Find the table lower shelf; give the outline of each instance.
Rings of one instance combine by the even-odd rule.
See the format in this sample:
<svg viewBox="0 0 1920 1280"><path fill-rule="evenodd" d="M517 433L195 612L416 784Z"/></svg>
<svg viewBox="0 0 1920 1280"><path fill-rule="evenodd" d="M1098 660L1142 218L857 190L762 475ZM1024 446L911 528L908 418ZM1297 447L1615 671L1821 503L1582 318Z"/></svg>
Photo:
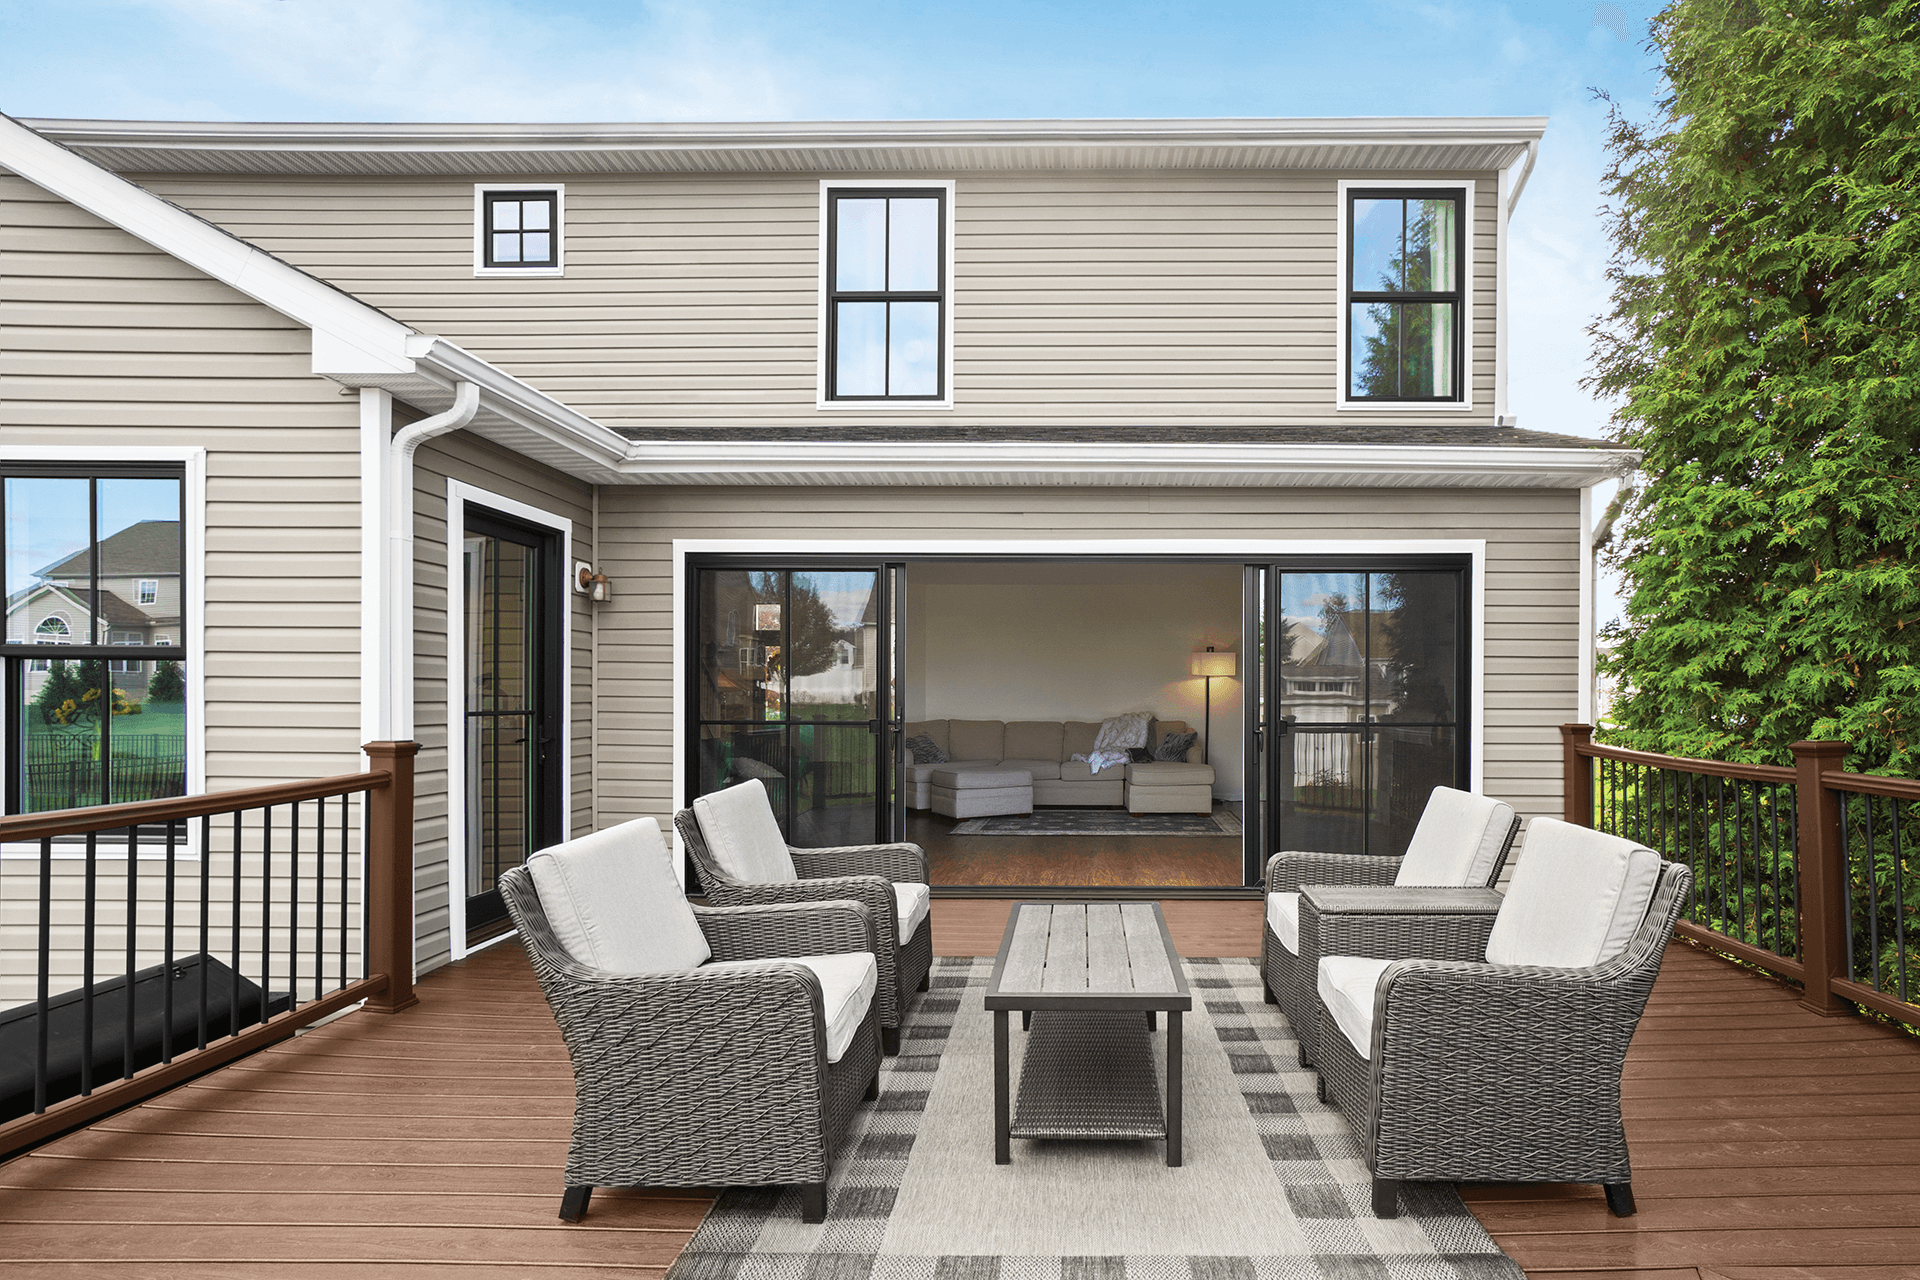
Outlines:
<svg viewBox="0 0 1920 1280"><path fill-rule="evenodd" d="M1162 1138L1168 1134L1145 1016L1138 1012L1039 1012L1033 1013L1010 1131L1011 1137L1112 1140Z"/></svg>

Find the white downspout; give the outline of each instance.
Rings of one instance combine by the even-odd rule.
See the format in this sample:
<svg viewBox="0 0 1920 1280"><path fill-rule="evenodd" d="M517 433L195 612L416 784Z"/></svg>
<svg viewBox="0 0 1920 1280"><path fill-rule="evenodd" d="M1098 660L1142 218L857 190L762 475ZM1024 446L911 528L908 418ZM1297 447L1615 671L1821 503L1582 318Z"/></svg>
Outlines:
<svg viewBox="0 0 1920 1280"><path fill-rule="evenodd" d="M479 405L480 389L475 382L458 382L454 404L449 410L409 425L394 434L388 446L384 511L388 545L387 650L388 657L386 710L391 740L408 742L414 738L414 500L411 466L415 452L424 441L464 428L475 418Z"/></svg>
<svg viewBox="0 0 1920 1280"><path fill-rule="evenodd" d="M1508 348L1511 324L1508 309L1508 288L1509 226L1510 218L1537 159L1539 143L1535 140L1528 143L1524 159L1500 171L1496 219L1495 423L1499 426L1517 426L1517 417L1510 412L1508 398L1509 369ZM1519 170L1518 177L1512 176L1516 166Z"/></svg>

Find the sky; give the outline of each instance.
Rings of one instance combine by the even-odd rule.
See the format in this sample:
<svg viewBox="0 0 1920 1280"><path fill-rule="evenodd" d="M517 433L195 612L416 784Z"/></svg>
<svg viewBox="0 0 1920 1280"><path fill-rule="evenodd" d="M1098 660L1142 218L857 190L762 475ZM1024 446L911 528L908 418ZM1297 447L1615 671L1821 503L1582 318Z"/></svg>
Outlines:
<svg viewBox="0 0 1920 1280"><path fill-rule="evenodd" d="M921 4L867 0L759 2L594 0L0 0L0 111L23 117L286 121L577 121L1444 115L1550 116L1540 158L1510 227L1510 407L1525 428L1597 437L1606 429L1608 410L1578 387L1588 365L1587 324L1605 309L1607 243L1600 219L1607 93L1630 117L1650 119L1661 87L1646 43L1653 2L1499 4L1380 0L1368 4L1055 2Z"/></svg>

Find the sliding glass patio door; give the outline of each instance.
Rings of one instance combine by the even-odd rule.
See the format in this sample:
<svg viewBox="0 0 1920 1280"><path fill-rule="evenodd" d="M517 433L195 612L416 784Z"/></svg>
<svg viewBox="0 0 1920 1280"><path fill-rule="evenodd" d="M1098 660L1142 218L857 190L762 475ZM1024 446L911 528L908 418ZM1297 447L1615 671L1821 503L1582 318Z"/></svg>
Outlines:
<svg viewBox="0 0 1920 1280"><path fill-rule="evenodd" d="M762 782L783 831L792 844L809 847L867 843L901 838L904 811L897 801L891 760L904 716L899 693L900 565L837 562L749 563L710 560L690 567L692 603L691 674L693 689L688 799L755 778Z"/></svg>
<svg viewBox="0 0 1920 1280"><path fill-rule="evenodd" d="M1403 561L1319 560L1247 566L1243 609L1251 666L1247 734L1248 883L1258 880L1266 856L1283 849L1397 856L1404 853L1434 785L1468 786L1468 564L1447 557Z"/></svg>

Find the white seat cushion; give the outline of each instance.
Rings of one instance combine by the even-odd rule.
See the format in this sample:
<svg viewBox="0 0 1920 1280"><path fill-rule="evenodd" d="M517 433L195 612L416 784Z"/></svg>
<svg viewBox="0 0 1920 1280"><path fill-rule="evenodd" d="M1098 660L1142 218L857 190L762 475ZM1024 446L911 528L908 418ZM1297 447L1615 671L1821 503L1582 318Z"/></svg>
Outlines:
<svg viewBox="0 0 1920 1280"><path fill-rule="evenodd" d="M1494 922L1486 950L1488 963L1575 968L1589 967L1623 953L1646 916L1661 869L1659 854L1632 841L1540 816L1529 823L1522 857Z"/></svg>
<svg viewBox="0 0 1920 1280"><path fill-rule="evenodd" d="M908 942L928 915L930 908L930 886L925 884L895 883L891 885L895 896L898 925L898 942L903 945Z"/></svg>
<svg viewBox="0 0 1920 1280"><path fill-rule="evenodd" d="M930 782L932 773L937 770L965 769L991 769L997 767L998 762L990 760L968 760L964 761L951 761L934 764L907 764L905 767L911 780L916 784L925 784Z"/></svg>
<svg viewBox="0 0 1920 1280"><path fill-rule="evenodd" d="M826 1025L827 1057L829 1062L838 1062L849 1046L870 1005L877 986L877 962L870 952L836 954L785 958L813 969L821 984ZM718 963L706 966L708 970L762 967L768 960Z"/></svg>
<svg viewBox="0 0 1920 1280"><path fill-rule="evenodd" d="M1400 886L1484 887L1492 881L1496 862L1513 823L1514 809L1502 801L1445 787L1434 787L1393 883Z"/></svg>
<svg viewBox="0 0 1920 1280"><path fill-rule="evenodd" d="M1285 892L1268 894L1267 923L1278 940L1292 955L1299 955L1299 914L1300 894L1296 892Z"/></svg>
<svg viewBox="0 0 1920 1280"><path fill-rule="evenodd" d="M714 859L726 873L739 882L755 884L792 882L798 878L785 837L780 830L761 780L755 779L695 799L693 807L700 830Z"/></svg>
<svg viewBox="0 0 1920 1280"><path fill-rule="evenodd" d="M534 853L525 863L556 938L573 958L592 967L618 973L689 969L704 963L712 953L671 866L657 821L644 817Z"/></svg>
<svg viewBox="0 0 1920 1280"><path fill-rule="evenodd" d="M1317 986L1321 1001L1363 1060L1370 1059L1371 1040L1376 991L1380 975L1395 961L1361 957L1331 956L1320 959Z"/></svg>

